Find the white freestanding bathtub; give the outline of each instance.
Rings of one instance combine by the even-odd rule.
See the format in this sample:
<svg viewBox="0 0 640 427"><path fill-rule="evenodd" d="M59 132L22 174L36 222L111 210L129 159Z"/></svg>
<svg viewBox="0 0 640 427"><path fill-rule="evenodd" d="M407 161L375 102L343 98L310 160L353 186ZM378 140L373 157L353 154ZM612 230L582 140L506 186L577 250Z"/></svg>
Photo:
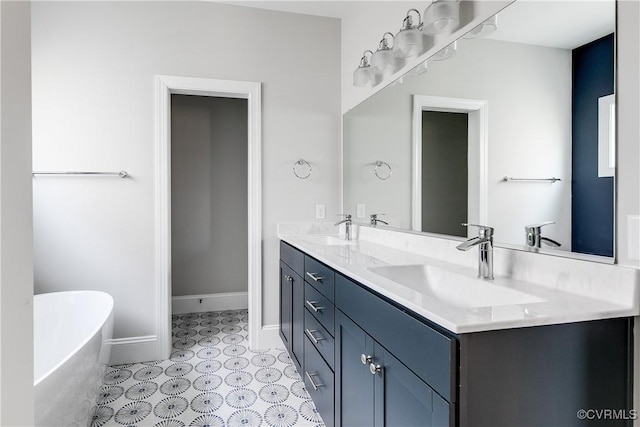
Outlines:
<svg viewBox="0 0 640 427"><path fill-rule="evenodd" d="M71 291L42 294L34 296L34 354L35 426L88 426L90 411L96 400L97 393L110 355L110 345L105 341L111 339L113 326L113 299L109 294L96 291Z"/></svg>

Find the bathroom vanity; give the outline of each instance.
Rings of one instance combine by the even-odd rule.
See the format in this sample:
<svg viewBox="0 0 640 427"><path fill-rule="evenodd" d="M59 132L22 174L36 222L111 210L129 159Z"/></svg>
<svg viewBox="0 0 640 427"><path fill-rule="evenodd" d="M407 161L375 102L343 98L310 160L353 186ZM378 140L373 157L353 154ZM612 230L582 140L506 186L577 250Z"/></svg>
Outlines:
<svg viewBox="0 0 640 427"><path fill-rule="evenodd" d="M281 235L280 287L281 317L281 336L326 426L538 426L629 425L632 406L632 318L638 311L637 305L603 300L569 292L561 283L550 287L505 278L502 271L491 284L474 277L473 269L375 242L376 233L395 234L362 226L359 241L342 241L337 236ZM610 279L629 283L620 287L635 292L636 272L602 264L604 269L616 269L619 276L609 274ZM611 409L617 412L617 419L581 420L581 409ZM443 238L427 244L448 245ZM475 295L470 286L476 284L482 292ZM497 263L507 260L499 250ZM409 239L430 239L406 234ZM370 233L371 240L362 240L365 233ZM470 257L452 253L454 257Z"/></svg>

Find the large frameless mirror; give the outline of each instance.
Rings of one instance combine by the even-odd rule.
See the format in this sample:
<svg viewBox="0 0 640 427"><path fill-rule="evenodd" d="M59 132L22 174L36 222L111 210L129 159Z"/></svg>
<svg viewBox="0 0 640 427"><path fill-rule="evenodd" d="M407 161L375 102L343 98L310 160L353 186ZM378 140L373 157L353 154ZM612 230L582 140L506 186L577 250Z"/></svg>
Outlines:
<svg viewBox="0 0 640 427"><path fill-rule="evenodd" d="M518 0L497 14L497 30L487 37L468 35L457 40L453 56L441 61L434 57L344 114L344 210L358 215L363 223L373 214L386 214L381 218L396 228L461 237L476 233L459 225L464 222L495 226L495 244L560 254L572 253L598 255L604 261L614 259L615 94L615 1L534 1ZM382 162L388 165L390 175L381 179L375 168Z"/></svg>

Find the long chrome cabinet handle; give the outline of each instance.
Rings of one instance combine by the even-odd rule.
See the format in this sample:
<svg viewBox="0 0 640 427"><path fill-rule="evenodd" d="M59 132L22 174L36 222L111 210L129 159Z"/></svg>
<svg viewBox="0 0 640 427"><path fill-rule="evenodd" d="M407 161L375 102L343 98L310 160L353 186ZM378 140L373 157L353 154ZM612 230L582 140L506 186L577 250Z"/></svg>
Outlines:
<svg viewBox="0 0 640 427"><path fill-rule="evenodd" d="M315 273L309 272L306 272L306 275L310 277L312 279L317 282L323 282L321 281L325 278L317 275L319 274Z"/></svg>
<svg viewBox="0 0 640 427"><path fill-rule="evenodd" d="M306 330L305 328L305 332L310 339L316 344L320 344L318 343L322 340L324 340L324 338L320 336L317 338L313 335L319 331L317 330L311 330L307 328Z"/></svg>
<svg viewBox="0 0 640 427"><path fill-rule="evenodd" d="M313 311L318 312L325 308L323 307L316 306L316 305L318 301L313 301L305 300L306 303Z"/></svg>
<svg viewBox="0 0 640 427"><path fill-rule="evenodd" d="M324 384L320 384L316 383L313 379L314 376L317 376L317 374L309 374L306 370L305 373L312 386L315 391L319 390L317 389L324 386Z"/></svg>

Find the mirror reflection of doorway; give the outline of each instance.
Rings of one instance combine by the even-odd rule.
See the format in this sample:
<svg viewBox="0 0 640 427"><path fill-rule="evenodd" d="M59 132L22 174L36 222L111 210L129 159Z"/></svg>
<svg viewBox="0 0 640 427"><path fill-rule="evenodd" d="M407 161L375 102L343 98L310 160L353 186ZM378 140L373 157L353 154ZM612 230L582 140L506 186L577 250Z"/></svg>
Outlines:
<svg viewBox="0 0 640 427"><path fill-rule="evenodd" d="M468 222L468 113L462 112L422 111L422 231L463 237L467 237L467 229L460 224Z"/></svg>
<svg viewBox="0 0 640 427"><path fill-rule="evenodd" d="M413 149L412 192L412 230L455 236L468 237L475 235L475 231L469 232L461 223L487 224L488 136L488 101L468 99L413 95L412 142ZM447 208L446 212L436 212L443 206Z"/></svg>

